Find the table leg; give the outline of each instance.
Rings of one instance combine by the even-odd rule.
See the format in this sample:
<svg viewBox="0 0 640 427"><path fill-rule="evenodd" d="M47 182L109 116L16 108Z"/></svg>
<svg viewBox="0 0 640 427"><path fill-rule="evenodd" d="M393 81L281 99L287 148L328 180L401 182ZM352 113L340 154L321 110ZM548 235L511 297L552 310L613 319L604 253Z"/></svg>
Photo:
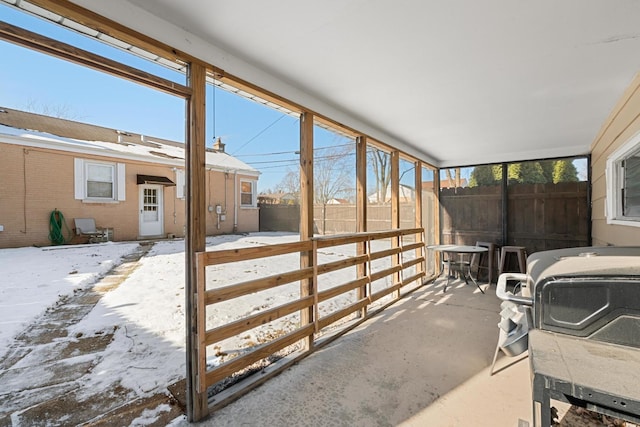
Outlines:
<svg viewBox="0 0 640 427"><path fill-rule="evenodd" d="M455 273L456 268L458 272L464 277L464 271L460 268L460 264L456 258L458 254L443 252L448 258L443 262L447 264L447 280L443 292L446 292L448 286L451 278Z"/></svg>
<svg viewBox="0 0 640 427"><path fill-rule="evenodd" d="M484 294L484 292L477 282L473 277L471 274L470 269L470 265L467 266L468 275L469 277L481 292L482 293ZM465 280L466 282L466 279Z"/></svg>
<svg viewBox="0 0 640 427"><path fill-rule="evenodd" d="M498 340L494 354L494 355L489 375L492 376L494 373L494 369L497 359L498 354L500 350L500 338L498 338Z"/></svg>
<svg viewBox="0 0 640 427"><path fill-rule="evenodd" d="M443 292L443 293L446 292L452 272L451 271L451 266L452 266L451 262L449 258L446 258L448 259L444 262L447 264L447 280L444 287Z"/></svg>

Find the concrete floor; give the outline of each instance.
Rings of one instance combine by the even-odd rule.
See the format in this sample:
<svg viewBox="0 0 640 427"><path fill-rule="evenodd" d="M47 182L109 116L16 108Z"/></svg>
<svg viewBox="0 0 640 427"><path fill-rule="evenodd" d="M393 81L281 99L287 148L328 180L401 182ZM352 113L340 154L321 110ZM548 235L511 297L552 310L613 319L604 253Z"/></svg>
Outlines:
<svg viewBox="0 0 640 427"><path fill-rule="evenodd" d="M497 340L500 302L492 286L484 296L475 287L456 282L443 294L441 280L418 290L409 296L230 405L218 411L201 425L208 426L510 426L524 426L531 422L530 382L528 359L521 357L509 358L500 353L496 367L497 374L488 376Z"/></svg>

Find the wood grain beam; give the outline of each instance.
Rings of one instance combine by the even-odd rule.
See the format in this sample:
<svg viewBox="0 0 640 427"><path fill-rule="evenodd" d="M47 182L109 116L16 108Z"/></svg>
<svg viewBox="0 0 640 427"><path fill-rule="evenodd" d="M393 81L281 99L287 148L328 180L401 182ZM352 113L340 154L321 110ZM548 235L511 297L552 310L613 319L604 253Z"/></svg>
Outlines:
<svg viewBox="0 0 640 427"><path fill-rule="evenodd" d="M191 88L154 75L141 70L93 53L12 25L0 20L0 39L24 47L93 69L159 90L163 92L185 98L189 96L192 92Z"/></svg>
<svg viewBox="0 0 640 427"><path fill-rule="evenodd" d="M30 3L95 30L99 32L169 60L192 64L197 63L204 64L201 60L175 48L125 26L117 22L67 0L29 0Z"/></svg>
<svg viewBox="0 0 640 427"><path fill-rule="evenodd" d="M199 391L198 382L198 367L206 360L206 355L199 351L199 337L196 331L203 329L199 323L205 321L205 313L198 313L196 301L198 285L198 274L196 258L197 252L205 252L206 223L205 184L205 165L206 69L203 65L197 63L189 65L188 82L193 92L187 103L187 131L185 147L187 187L186 222L186 281L185 285L186 303L186 333L187 353L186 357L187 371L187 416L190 421L198 421L208 416L208 406L207 393ZM204 294L199 296L204 299Z"/></svg>
<svg viewBox="0 0 640 427"><path fill-rule="evenodd" d="M313 132L314 115L305 111L300 117L300 229L300 241L312 240L314 234L313 219L313 189L314 181L313 168L314 156L313 149L314 145ZM303 298L310 295L314 295L314 290L315 284L314 277L300 281L300 297ZM300 268L305 269L314 266L314 260L313 251L301 252L300 261ZM308 324L314 322L313 315L313 308L302 310L300 320L303 327ZM304 339L304 348L309 351L313 346L313 333Z"/></svg>
<svg viewBox="0 0 640 427"><path fill-rule="evenodd" d="M367 232L367 181L366 177L367 173L367 140L366 136L357 136L356 141L356 232ZM357 278L361 279L367 276L367 263L362 263L357 266ZM361 300L367 297L367 288L365 282L357 291L357 299ZM356 250L358 255L362 255L366 253L366 242L357 243ZM364 318L367 314L367 307L365 304L359 313L360 317Z"/></svg>
<svg viewBox="0 0 640 427"><path fill-rule="evenodd" d="M418 160L414 163L415 167L415 184L414 182L415 190L415 227L424 229L426 227L423 223L423 212L422 189L422 171L423 167L422 162ZM415 256L416 258L425 257L426 248L425 247L425 234L424 231L418 234L416 240L422 244L420 248L416 249ZM424 261L417 266L418 273L423 273L427 270Z"/></svg>
<svg viewBox="0 0 640 427"><path fill-rule="evenodd" d="M399 180L399 165L400 155L399 151L395 150L390 153L391 167L391 226L392 230L396 230L400 228L400 211L399 207L400 203ZM399 267L401 263L401 254L397 254L392 257L392 266ZM393 274L393 281L394 285L401 284L401 275L399 270ZM398 248L400 245L400 241L401 237L393 237L391 242L392 248ZM399 297L399 289L394 296L397 298Z"/></svg>

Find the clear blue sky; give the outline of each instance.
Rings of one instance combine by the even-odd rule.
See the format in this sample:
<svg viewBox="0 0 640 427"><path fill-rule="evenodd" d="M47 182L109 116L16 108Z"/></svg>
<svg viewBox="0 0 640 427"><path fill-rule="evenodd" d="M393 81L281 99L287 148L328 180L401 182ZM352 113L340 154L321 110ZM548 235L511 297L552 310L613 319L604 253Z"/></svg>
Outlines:
<svg viewBox="0 0 640 427"><path fill-rule="evenodd" d="M28 110L41 113L43 109L66 109L68 119L184 142L185 127L184 122L185 104L183 100L139 85L8 43L0 41L0 55L3 65L0 69L0 106ZM284 115L280 112L221 90L207 87L207 144L212 146L214 137L221 137L226 146L226 151L251 164L262 172L259 182L259 190L273 188L287 171L294 168L297 157L295 151L299 149L299 122L297 118ZM70 44L181 83L186 82L183 75L103 44L97 41L27 14L0 3L0 19L12 24ZM316 147L344 144L345 140L316 127Z"/></svg>

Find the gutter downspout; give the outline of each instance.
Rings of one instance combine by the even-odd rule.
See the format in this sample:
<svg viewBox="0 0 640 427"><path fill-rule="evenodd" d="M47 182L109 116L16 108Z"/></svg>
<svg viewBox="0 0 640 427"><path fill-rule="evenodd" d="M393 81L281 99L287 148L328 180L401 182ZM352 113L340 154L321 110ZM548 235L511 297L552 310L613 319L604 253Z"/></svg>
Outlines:
<svg viewBox="0 0 640 427"><path fill-rule="evenodd" d="M224 214L226 215L228 207L228 195L227 197L228 189L228 182L229 174L228 170L225 170L225 174L224 191Z"/></svg>
<svg viewBox="0 0 640 427"><path fill-rule="evenodd" d="M237 234L238 224L238 213L237 192L237 175L238 171L236 169L234 172L234 219L233 232Z"/></svg>

